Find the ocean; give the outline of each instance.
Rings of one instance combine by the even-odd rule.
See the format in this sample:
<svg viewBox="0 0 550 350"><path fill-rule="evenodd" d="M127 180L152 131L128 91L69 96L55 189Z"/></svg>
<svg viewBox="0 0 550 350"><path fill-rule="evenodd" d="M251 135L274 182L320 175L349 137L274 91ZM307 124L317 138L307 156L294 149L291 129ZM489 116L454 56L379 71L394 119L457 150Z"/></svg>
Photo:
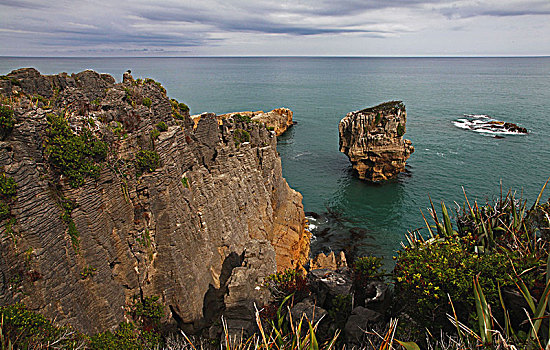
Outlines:
<svg viewBox="0 0 550 350"><path fill-rule="evenodd" d="M131 69L134 78L150 77L162 83L170 96L189 105L193 115L203 112L222 113L249 110L269 110L279 107L290 107L298 124L278 139L278 148L283 166L283 174L291 187L302 193L305 210L309 215L313 235L312 247L315 252L344 249L357 255L376 255L384 258L389 266L406 233L424 226L420 210L426 214L430 196L436 204L443 201L453 209L464 202L463 188L471 201L493 199L503 190L513 189L532 204L550 173L550 57L526 58L317 58L310 57L236 58L20 58L0 57L0 75L21 67L35 67L44 74L70 73L88 69L111 74L120 82L124 70ZM354 178L348 158L338 151L338 122L349 112L390 100L403 100L407 110L407 131L404 137L413 141L415 152L408 161L407 170L395 180L380 184L369 184ZM500 121L515 123L528 129L528 135L507 135L497 139L493 133L481 133L458 127L466 115L488 116ZM550 196L548 189L543 199Z"/></svg>

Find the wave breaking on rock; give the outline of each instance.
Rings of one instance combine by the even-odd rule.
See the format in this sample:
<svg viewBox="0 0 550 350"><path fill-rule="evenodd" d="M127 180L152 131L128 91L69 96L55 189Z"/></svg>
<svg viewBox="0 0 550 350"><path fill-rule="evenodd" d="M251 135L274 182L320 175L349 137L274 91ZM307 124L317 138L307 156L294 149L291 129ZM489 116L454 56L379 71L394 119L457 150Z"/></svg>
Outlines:
<svg viewBox="0 0 550 350"><path fill-rule="evenodd" d="M525 128L517 125L513 123L505 122L494 119L487 115L466 114L462 117L452 122L456 127L467 130L479 133L487 134L494 137L504 137L501 135L527 135L529 131Z"/></svg>

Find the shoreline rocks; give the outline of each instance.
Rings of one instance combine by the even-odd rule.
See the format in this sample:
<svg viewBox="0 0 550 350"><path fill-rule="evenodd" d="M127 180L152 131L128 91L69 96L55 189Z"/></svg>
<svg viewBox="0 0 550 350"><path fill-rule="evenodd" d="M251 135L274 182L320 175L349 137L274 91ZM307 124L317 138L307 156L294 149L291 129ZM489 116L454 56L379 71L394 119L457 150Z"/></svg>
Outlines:
<svg viewBox="0 0 550 350"><path fill-rule="evenodd" d="M400 101L391 101L369 108L349 113L339 122L340 151L348 156L356 173L360 179L376 182L392 179L405 170L406 161L414 151L411 141L403 139L406 129L406 112L404 104Z"/></svg>

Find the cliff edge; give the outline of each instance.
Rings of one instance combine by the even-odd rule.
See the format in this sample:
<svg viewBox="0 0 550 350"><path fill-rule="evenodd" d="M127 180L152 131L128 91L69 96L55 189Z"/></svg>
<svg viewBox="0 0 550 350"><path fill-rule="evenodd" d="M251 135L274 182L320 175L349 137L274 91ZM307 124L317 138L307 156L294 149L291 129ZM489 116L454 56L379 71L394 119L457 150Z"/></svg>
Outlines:
<svg viewBox="0 0 550 350"><path fill-rule="evenodd" d="M414 151L411 141L402 138L406 131L406 112L404 104L400 101L391 101L366 109L349 113L339 122L339 129L340 151L347 155L360 179L376 182L393 178L405 170L406 161Z"/></svg>
<svg viewBox="0 0 550 350"><path fill-rule="evenodd" d="M194 129L187 105L167 98L165 89L152 79L134 80L128 72L118 85L111 76L90 71L74 74L42 75L34 69L25 68L0 77L0 161L1 177L13 185L7 196L1 195L0 231L0 305L22 302L34 311L88 333L111 329L129 317L128 306L136 299L157 295L166 310L165 322L196 330L225 310L263 300L265 293L258 288L266 274L300 265L308 261L309 245L301 195L290 188L281 173L281 162L276 149L276 137L263 124L225 120L219 125L215 114L204 114Z"/></svg>

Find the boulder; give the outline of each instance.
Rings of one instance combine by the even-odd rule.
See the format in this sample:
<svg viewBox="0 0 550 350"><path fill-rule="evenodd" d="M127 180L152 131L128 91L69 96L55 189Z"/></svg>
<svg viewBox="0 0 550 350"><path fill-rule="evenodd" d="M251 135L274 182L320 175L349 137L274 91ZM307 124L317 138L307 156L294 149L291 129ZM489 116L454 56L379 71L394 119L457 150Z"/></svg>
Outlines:
<svg viewBox="0 0 550 350"><path fill-rule="evenodd" d="M344 328L344 335L347 342L354 344L359 344L367 331L375 324L383 321L383 315L377 312L364 307L358 306L352 310L351 314L348 319Z"/></svg>
<svg viewBox="0 0 550 350"><path fill-rule="evenodd" d="M336 271L329 269L320 269L312 270L308 273L307 277L312 294L314 294L317 300L317 305L322 306L327 304L327 301L332 300L334 297L344 295L350 295L352 288L352 281L351 272L347 267Z"/></svg>
<svg viewBox="0 0 550 350"><path fill-rule="evenodd" d="M327 269L336 270L339 268L347 267L347 263L345 254L342 250L337 256L332 250L327 256L323 253L318 254L314 259L310 259L310 269L314 270L317 269Z"/></svg>
<svg viewBox="0 0 550 350"><path fill-rule="evenodd" d="M402 139L406 129L406 114L405 107L401 101L391 101L366 109L349 113L339 122L340 151L346 154L350 160L359 178L373 182L377 182L394 178L401 172L405 170L406 161L414 151L411 141Z"/></svg>

